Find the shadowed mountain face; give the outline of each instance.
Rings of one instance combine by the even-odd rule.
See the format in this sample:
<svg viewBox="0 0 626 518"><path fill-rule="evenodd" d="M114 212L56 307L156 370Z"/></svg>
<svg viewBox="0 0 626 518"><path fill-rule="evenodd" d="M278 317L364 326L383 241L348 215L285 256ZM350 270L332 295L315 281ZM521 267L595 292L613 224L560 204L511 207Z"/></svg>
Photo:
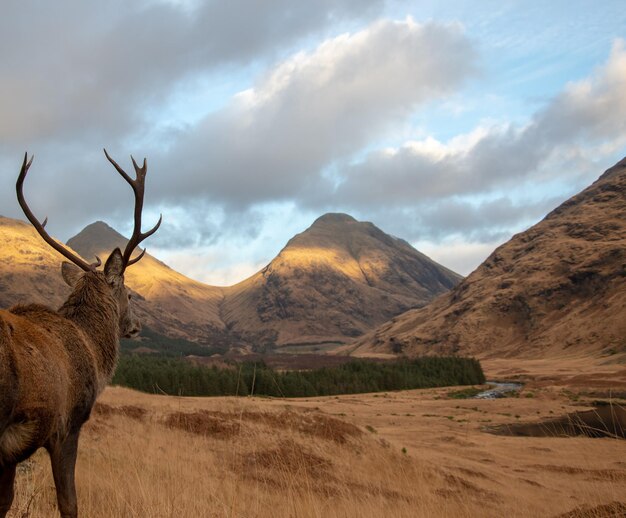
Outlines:
<svg viewBox="0 0 626 518"><path fill-rule="evenodd" d="M252 277L226 290L223 316L234 329L244 333L248 330L257 330L280 345L331 342L345 342L364 333L376 325L412 307L421 306L459 282L461 277L424 256L404 241L387 235L371 223L359 222L346 214L326 214L316 220L310 228L293 238L270 264Z"/></svg>
<svg viewBox="0 0 626 518"><path fill-rule="evenodd" d="M489 357L523 357L536 358L569 355L607 356L610 361L616 361L626 353L626 158L606 172L592 185L554 210L542 221L495 250L485 262L451 291L438 298L426 307L405 313L361 338L352 350L355 355L401 352L412 355L451 353Z"/></svg>
<svg viewBox="0 0 626 518"><path fill-rule="evenodd" d="M456 284L461 277L432 261L402 240L389 236L370 223L359 222L344 214L328 214L318 219L309 229L293 238L268 266L245 281L228 288L212 287L185 277L148 254L126 271L126 285L134 291L138 313L146 325L166 335L186 338L205 343L235 346L253 349L291 344L322 343L345 343L401 312L424 304ZM28 224L0 217L0 236L5 244L0 255L0 305L4 307L19 301L36 301L57 307L68 292L59 275L61 257L46 245ZM125 248L127 239L102 222L95 222L68 241L68 245L88 261L98 256L104 261L115 247Z"/></svg>

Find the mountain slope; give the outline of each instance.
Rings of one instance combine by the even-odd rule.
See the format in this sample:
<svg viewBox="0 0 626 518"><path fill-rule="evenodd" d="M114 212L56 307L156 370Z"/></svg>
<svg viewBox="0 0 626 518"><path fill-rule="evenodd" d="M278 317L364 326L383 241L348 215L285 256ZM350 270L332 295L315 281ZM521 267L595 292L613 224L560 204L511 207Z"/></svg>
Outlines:
<svg viewBox="0 0 626 518"><path fill-rule="evenodd" d="M126 285L139 295L138 305L140 315L146 325L170 336L180 336L208 343L216 338L215 334L223 332L225 327L219 315L219 306L224 298L223 288L209 286L185 277L147 253L138 263L129 267L125 274ZM104 261L110 252L116 247L124 248L128 240L103 222L97 222L88 226L68 241L68 245L89 261L93 260L98 255Z"/></svg>
<svg viewBox="0 0 626 518"><path fill-rule="evenodd" d="M424 256L404 241L387 235L371 223L359 222L346 214L326 214L316 220L310 228L291 239L279 254L267 267L243 282L226 289L223 316L231 328L242 333L254 331L261 342L281 345L348 341L390 318L412 307L421 306L459 282L461 277Z"/></svg>
<svg viewBox="0 0 626 518"><path fill-rule="evenodd" d="M568 355L613 355L626 352L626 158L606 172L591 186L562 204L538 224L519 234L493 252L485 262L455 288L423 308L407 312L364 336L352 347L352 354L361 355L400 352L412 355L455 352L483 357L524 357L535 358Z"/></svg>
<svg viewBox="0 0 626 518"><path fill-rule="evenodd" d="M24 222L0 216L0 277L0 307L4 308L19 303L27 303L32 302L57 307L61 305L65 296L69 294L69 289L61 278L61 256L44 242L31 225Z"/></svg>
<svg viewBox="0 0 626 518"><path fill-rule="evenodd" d="M235 286L224 288L209 286L185 277L148 254L126 272L126 284L135 294L136 310L144 324L165 335L190 339L201 343L259 349L290 344L346 343L405 310L423 305L458 282L460 276L435 263L403 241L386 234L370 223L359 222L344 214L328 214L317 219L310 228L291 239L278 256L261 271ZM0 253L0 306L5 307L21 301L40 302L58 308L68 291L59 274L62 257L45 244L29 224L0 217L0 238L4 244ZM68 246L90 262L98 255L103 261L115 247L125 247L127 239L102 222L95 222L68 241Z"/></svg>
<svg viewBox="0 0 626 518"><path fill-rule="evenodd" d="M140 262L128 269L126 273L126 284L135 294L134 303L136 311L145 325L170 336L191 339L213 344L217 340L224 341L224 325L219 316L218 305L224 297L221 289L208 286L186 278L147 254ZM57 309L69 294L70 289L63 281L60 273L63 257L45 243L30 224L0 216L0 308L9 307L15 304L37 302ZM116 246L124 246L127 240L103 223L94 223L81 232L68 246L89 261L97 254L104 260Z"/></svg>

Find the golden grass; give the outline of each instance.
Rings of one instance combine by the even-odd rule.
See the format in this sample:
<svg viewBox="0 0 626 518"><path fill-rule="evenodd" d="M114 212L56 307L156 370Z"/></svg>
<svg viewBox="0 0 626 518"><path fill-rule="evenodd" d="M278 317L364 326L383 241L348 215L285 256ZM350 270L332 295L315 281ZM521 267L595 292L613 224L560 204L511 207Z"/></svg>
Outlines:
<svg viewBox="0 0 626 518"><path fill-rule="evenodd" d="M83 517L214 517L400 517L551 516L571 512L597 512L587 516L612 516L603 512L626 503L626 441L611 439L498 437L480 431L485 422L515 421L514 411L524 420L570 405L555 391L544 390L531 399L490 401L445 399L446 389L297 400L246 398L181 398L149 395L112 387L106 390L81 435L77 472L79 507ZM56 514L55 494L46 454L40 452L20 466L11 518L45 518Z"/></svg>
<svg viewBox="0 0 626 518"><path fill-rule="evenodd" d="M362 431L352 425L323 416L320 428L311 425L317 420L304 412L300 424L294 412L242 413L238 416L230 410L213 414L206 411L173 413L164 418L124 409L113 411L97 411L82 435L77 473L80 507L83 515L92 517L279 516L347 516L356 513L363 516L379 516L382 509L393 509L396 516L414 516L415 510L427 503L414 485L420 475L408 460L390 452L374 440L362 441ZM11 516L48 517L55 511L54 492L45 454L39 453L20 470L15 508ZM339 432L328 428L337 423Z"/></svg>

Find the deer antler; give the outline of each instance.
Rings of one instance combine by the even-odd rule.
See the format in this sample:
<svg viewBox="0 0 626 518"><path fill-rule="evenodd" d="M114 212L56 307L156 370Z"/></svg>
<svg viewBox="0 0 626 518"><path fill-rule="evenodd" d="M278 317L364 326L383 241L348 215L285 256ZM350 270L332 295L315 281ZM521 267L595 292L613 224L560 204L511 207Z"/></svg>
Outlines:
<svg viewBox="0 0 626 518"><path fill-rule="evenodd" d="M32 163L34 155L29 160L26 152L23 163L16 185L16 189L18 201L27 218L31 223L43 239L53 248L73 263L85 271L96 271L97 267L101 265L101 260L96 256L97 262L91 264L88 263L55 240L45 231L45 226L47 222L47 218L41 223L34 215L26 203L23 193L23 182Z"/></svg>
<svg viewBox="0 0 626 518"><path fill-rule="evenodd" d="M138 166L131 154L131 158L136 174L136 179L134 180L111 158L105 149L103 149L105 156L127 183L132 187L135 198L134 223L134 228L133 233L127 245L123 254L124 268L136 263L144 256L146 249L142 250L138 256L132 259L130 259L136 247L144 240L156 232L162 221L162 214L159 219L155 226L145 233L141 233L141 222L145 185L145 178L147 170L147 163L144 157L142 168Z"/></svg>

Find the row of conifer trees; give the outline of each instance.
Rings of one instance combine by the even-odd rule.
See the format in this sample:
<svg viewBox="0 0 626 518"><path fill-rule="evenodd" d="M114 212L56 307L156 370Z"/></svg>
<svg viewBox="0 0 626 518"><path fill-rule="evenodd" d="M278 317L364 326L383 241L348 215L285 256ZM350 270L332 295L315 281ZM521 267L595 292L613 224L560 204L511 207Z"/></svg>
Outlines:
<svg viewBox="0 0 626 518"><path fill-rule="evenodd" d="M476 359L454 357L426 357L414 359L403 359L392 362L378 362L355 360L338 366L299 371L275 371L261 362L234 364L228 368L208 367L185 360L159 356L134 354L122 356L113 380L114 384L125 386L143 391L186 396L207 396L258 395L278 397L306 397L399 390L445 386L483 384L485 379L481 366Z"/></svg>

